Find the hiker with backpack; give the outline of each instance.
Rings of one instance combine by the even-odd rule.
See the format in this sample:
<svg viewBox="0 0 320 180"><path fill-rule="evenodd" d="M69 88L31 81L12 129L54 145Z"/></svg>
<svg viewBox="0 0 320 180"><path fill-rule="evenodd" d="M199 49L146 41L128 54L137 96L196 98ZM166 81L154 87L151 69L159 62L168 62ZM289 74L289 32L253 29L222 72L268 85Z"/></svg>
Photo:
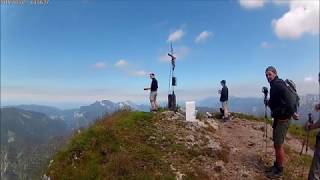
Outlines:
<svg viewBox="0 0 320 180"><path fill-rule="evenodd" d="M297 95L294 83L289 80L284 81L277 76L277 70L273 66L269 66L265 71L266 78L270 84L270 97L268 101L265 101L266 105L268 105L271 111L271 115L274 120L272 125L273 131L273 138L276 160L274 163L274 165L266 170L267 176L270 178L277 178L283 176L284 162L285 154L283 146L286 135L290 122L291 117L297 121L299 117L297 113L297 110L299 98Z"/></svg>
<svg viewBox="0 0 320 180"><path fill-rule="evenodd" d="M157 95L158 83L154 73L150 73L150 79L152 80L150 88L144 88L144 90L150 90L150 96L149 96L151 107L151 111L157 111L158 107L157 101L156 98L157 100Z"/></svg>
<svg viewBox="0 0 320 180"><path fill-rule="evenodd" d="M320 131L319 131L316 138L316 143L315 147L314 154L311 166L309 171L308 180L320 180ZM311 124L307 122L305 128L306 131L309 131L315 129L319 129L320 127L320 115L319 118L317 122L313 124ZM320 103L315 106L315 110L320 113ZM319 80L319 86L320 84L320 74L319 72L318 82Z"/></svg>
<svg viewBox="0 0 320 180"><path fill-rule="evenodd" d="M220 83L222 87L222 89L217 92L220 94L220 101L222 105L221 111L223 115L223 120L227 120L229 119L228 106L228 89L226 85L226 80L222 80Z"/></svg>

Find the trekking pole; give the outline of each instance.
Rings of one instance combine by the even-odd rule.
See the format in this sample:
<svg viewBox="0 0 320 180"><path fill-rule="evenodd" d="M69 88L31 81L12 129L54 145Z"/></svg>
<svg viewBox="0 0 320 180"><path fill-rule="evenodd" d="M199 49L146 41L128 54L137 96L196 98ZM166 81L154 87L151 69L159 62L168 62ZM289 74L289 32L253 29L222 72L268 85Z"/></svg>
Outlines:
<svg viewBox="0 0 320 180"><path fill-rule="evenodd" d="M267 127L268 129L267 122L267 103L268 89L267 87L264 87L263 86L262 91L264 95L265 112L265 129L264 133L265 141L266 142L265 145L265 154L267 154L267 146L268 136L268 132Z"/></svg>
<svg viewBox="0 0 320 180"><path fill-rule="evenodd" d="M306 153L307 153L309 144L309 136L310 132L309 134L310 130L308 128L304 138L301 151L300 151L299 155L301 156L303 152L305 146L306 149ZM308 115L308 124L313 124L312 115L310 112Z"/></svg>
<svg viewBox="0 0 320 180"><path fill-rule="evenodd" d="M268 128L267 119L268 121L267 116L267 105L265 105L265 128L266 136L265 134L266 140L266 145L265 150L267 155L267 148L268 134Z"/></svg>
<svg viewBox="0 0 320 180"><path fill-rule="evenodd" d="M307 140L307 133L306 133L303 140L302 147L302 148L299 154L301 156L303 152L303 150ZM307 132L309 131L308 129Z"/></svg>
<svg viewBox="0 0 320 180"><path fill-rule="evenodd" d="M306 154L308 151L309 143L309 139L310 131L308 128L307 135L306 150ZM310 112L308 115L308 122L309 124L313 124L312 115Z"/></svg>

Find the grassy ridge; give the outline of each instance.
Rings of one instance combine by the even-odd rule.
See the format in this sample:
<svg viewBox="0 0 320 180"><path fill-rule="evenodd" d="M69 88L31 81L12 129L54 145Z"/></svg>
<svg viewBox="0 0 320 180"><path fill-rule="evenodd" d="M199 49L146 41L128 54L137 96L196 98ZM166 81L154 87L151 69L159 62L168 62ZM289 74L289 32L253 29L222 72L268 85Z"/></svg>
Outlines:
<svg viewBox="0 0 320 180"><path fill-rule="evenodd" d="M74 135L68 145L53 157L53 162L45 173L53 179L136 179L175 179L176 174L172 170L169 162L174 162L175 166L185 174L185 179L208 179L207 175L201 169L197 169L196 164L190 164L191 160L207 152L192 148L187 148L182 144L175 143L175 131L165 131L159 129L159 124L167 122L160 121L158 116L151 113L122 111L99 120L85 131ZM296 162L299 164L291 163L287 168L295 171L299 170L298 166L308 168L312 157L306 156L299 156L288 148L284 149L289 156L289 162ZM298 138L303 138L304 132L303 128L295 125L291 125L289 131L292 135ZM260 122L265 119L240 113L231 113L235 117ZM228 151L218 154L220 160L227 162ZM175 156L167 156L174 159L163 159L170 153L174 152ZM310 133L311 141L313 141L314 135ZM285 177L290 177L290 174L285 174ZM183 128L181 125L176 128ZM269 119L267 123L272 123ZM154 124L158 124L156 128Z"/></svg>
<svg viewBox="0 0 320 180"><path fill-rule="evenodd" d="M140 112L119 112L107 118L100 120L84 132L79 134L74 135L70 144L61 151L53 158L53 162L48 169L47 174L53 179L174 179L174 175L171 171L168 164L162 160L163 154L155 145L149 145L145 143L152 133L152 114Z"/></svg>

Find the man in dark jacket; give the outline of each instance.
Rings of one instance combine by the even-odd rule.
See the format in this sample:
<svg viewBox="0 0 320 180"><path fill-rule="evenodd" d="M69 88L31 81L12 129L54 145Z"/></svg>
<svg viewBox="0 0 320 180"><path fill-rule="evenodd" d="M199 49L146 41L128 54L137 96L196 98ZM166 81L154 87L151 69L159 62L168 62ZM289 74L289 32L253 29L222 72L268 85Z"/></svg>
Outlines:
<svg viewBox="0 0 320 180"><path fill-rule="evenodd" d="M154 73L151 73L150 75L150 79L152 79L152 80L150 88L144 88L144 90L150 90L150 98L149 96L151 107L151 111L157 111L158 107L157 102L156 100L157 96L158 83L155 77Z"/></svg>
<svg viewBox="0 0 320 180"><path fill-rule="evenodd" d="M226 81L224 80L223 80L219 83L221 83L222 88L223 89L219 90L220 95L221 93L220 98L220 102L222 103L223 115L223 119L226 120L229 118L228 107L228 89L226 85Z"/></svg>
<svg viewBox="0 0 320 180"><path fill-rule="evenodd" d="M282 79L278 78L276 69L270 65L265 71L266 77L270 85L270 98L268 102L267 101L268 105L271 110L271 115L274 120L273 123L273 138L276 160L273 167L267 170L269 178L276 177L281 177L283 174L283 169L285 153L284 152L283 145L289 125L291 117L298 121L297 107L295 105L295 101L291 93L286 84Z"/></svg>

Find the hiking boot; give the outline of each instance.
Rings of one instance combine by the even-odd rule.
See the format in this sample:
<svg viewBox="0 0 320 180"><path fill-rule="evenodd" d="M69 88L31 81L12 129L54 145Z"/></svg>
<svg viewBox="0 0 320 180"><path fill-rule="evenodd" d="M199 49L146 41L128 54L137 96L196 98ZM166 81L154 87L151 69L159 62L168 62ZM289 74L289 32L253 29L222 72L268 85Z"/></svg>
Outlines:
<svg viewBox="0 0 320 180"><path fill-rule="evenodd" d="M225 122L230 120L230 118L228 117L223 117L223 121Z"/></svg>
<svg viewBox="0 0 320 180"><path fill-rule="evenodd" d="M274 168L276 168L276 162L274 162L272 166L270 166L265 169L265 173L269 173L273 171Z"/></svg>
<svg viewBox="0 0 320 180"><path fill-rule="evenodd" d="M267 175L268 178L273 179L277 179L282 177L283 175L283 167L274 167L271 172L270 171Z"/></svg>

